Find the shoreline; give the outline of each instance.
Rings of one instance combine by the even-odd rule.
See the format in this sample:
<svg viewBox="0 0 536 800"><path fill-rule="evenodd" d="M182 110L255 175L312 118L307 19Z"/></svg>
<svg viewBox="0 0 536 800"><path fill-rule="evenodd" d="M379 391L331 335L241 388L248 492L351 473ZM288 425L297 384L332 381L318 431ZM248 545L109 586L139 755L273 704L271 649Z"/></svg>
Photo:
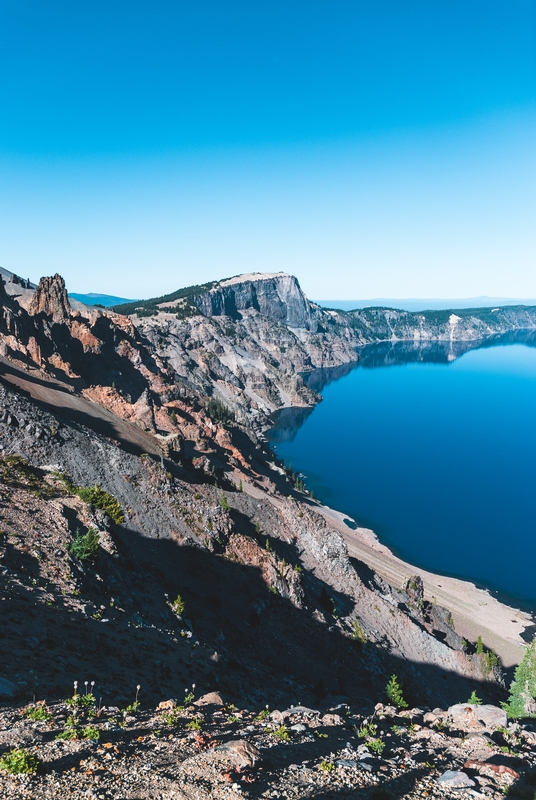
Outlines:
<svg viewBox="0 0 536 800"><path fill-rule="evenodd" d="M423 581L425 599L446 607L452 613L456 632L468 640L475 642L480 634L485 646L492 649L500 658L504 667L508 669L518 664L522 657L526 643L520 635L535 623L534 617L529 613L499 600L487 589L480 588L470 581L438 574L412 565L395 556L389 548L381 543L374 531L364 528L351 529L345 524L344 519L354 520L348 515L324 505L318 505L317 509L331 526L341 534L347 544L349 555L363 562L393 586L400 587L413 575L420 575Z"/></svg>

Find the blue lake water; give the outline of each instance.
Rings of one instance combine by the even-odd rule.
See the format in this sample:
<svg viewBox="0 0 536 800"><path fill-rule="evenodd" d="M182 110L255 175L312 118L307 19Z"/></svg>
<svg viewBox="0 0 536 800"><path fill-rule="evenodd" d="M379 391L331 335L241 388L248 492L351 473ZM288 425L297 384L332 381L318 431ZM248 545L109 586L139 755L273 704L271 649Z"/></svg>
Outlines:
<svg viewBox="0 0 536 800"><path fill-rule="evenodd" d="M271 445L285 462L306 476L306 484L322 502L346 513L360 525L372 528L383 542L406 561L430 570L465 578L532 605L536 604L536 347L518 343L492 346L482 346L464 353L467 344L437 344L422 348L406 344L372 346L361 351L362 362L340 378L337 373L316 373L309 378L312 386L321 389L324 400L311 412L284 412L270 435Z"/></svg>

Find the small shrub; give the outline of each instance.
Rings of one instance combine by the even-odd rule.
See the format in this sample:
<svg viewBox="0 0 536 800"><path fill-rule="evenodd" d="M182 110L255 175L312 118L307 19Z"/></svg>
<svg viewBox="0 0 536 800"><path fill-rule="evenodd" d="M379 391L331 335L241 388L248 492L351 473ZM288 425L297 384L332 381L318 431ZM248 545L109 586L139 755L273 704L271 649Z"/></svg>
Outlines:
<svg viewBox="0 0 536 800"><path fill-rule="evenodd" d="M255 717L255 721L263 721L269 717L270 713L269 708L264 708L266 709L261 710L257 716Z"/></svg>
<svg viewBox="0 0 536 800"><path fill-rule="evenodd" d="M357 621L358 620L353 620L353 624L352 639L362 644L366 643L367 639L366 635L361 627Z"/></svg>
<svg viewBox="0 0 536 800"><path fill-rule="evenodd" d="M45 706L41 705L34 705L26 708L23 712L23 717L31 719L35 721L48 721L52 719L52 715Z"/></svg>
<svg viewBox="0 0 536 800"><path fill-rule="evenodd" d="M230 511L230 506L226 495L223 491L222 494L219 502L220 502L221 507L226 511Z"/></svg>
<svg viewBox="0 0 536 800"><path fill-rule="evenodd" d="M358 738L364 738L375 737L377 733L377 725L371 722L367 723L363 723L358 731Z"/></svg>
<svg viewBox="0 0 536 800"><path fill-rule="evenodd" d="M320 768L324 771L329 773L335 770L335 765L333 762L329 761L322 761L320 764Z"/></svg>
<svg viewBox="0 0 536 800"><path fill-rule="evenodd" d="M87 533L82 535L77 531L76 537L69 547L69 553L79 560L94 560L99 550L99 543L100 537L98 532L95 528L90 528Z"/></svg>
<svg viewBox="0 0 536 800"><path fill-rule="evenodd" d="M172 410L170 414L170 419L173 425L175 426L178 424L178 420L177 415L175 410Z"/></svg>
<svg viewBox="0 0 536 800"><path fill-rule="evenodd" d="M275 737L282 741L290 741L290 733L286 725L283 725L278 728L272 732Z"/></svg>
<svg viewBox="0 0 536 800"><path fill-rule="evenodd" d="M191 730L197 731L201 731L202 729L203 720L199 718L195 718L188 722L185 727Z"/></svg>
<svg viewBox="0 0 536 800"><path fill-rule="evenodd" d="M23 748L15 748L5 755L0 760L0 769L12 774L32 774L37 771L41 763L38 758Z"/></svg>
<svg viewBox="0 0 536 800"><path fill-rule="evenodd" d="M386 687L385 692L388 699L393 706L404 709L408 708L408 704L403 696L402 690L399 684L396 674L393 674L390 679Z"/></svg>
<svg viewBox="0 0 536 800"><path fill-rule="evenodd" d="M66 701L67 704L81 710L88 710L94 707L96 700L95 696L91 693L83 694L79 694L75 692L71 698Z"/></svg>
<svg viewBox="0 0 536 800"><path fill-rule="evenodd" d="M79 734L78 728L72 725L70 725L65 728L63 732L59 733L55 738L59 740L73 740L78 738Z"/></svg>
<svg viewBox="0 0 536 800"><path fill-rule="evenodd" d="M93 726L86 726L82 731L83 738L93 741L99 741L100 737L100 731L97 727Z"/></svg>
<svg viewBox="0 0 536 800"><path fill-rule="evenodd" d="M91 505L106 512L111 519L117 524L122 524L124 521L124 515L120 504L113 495L107 492L97 485L90 487L85 487L74 485L68 475L64 473L55 473L55 475L65 486L67 491L78 496L85 502Z"/></svg>
<svg viewBox="0 0 536 800"><path fill-rule="evenodd" d="M381 756L385 747L385 742L378 738L373 738L365 742L366 747L372 752L379 756Z"/></svg>
<svg viewBox="0 0 536 800"><path fill-rule="evenodd" d="M181 617L184 613L186 608L185 603L180 594L179 594L173 603L172 608L175 614Z"/></svg>
<svg viewBox="0 0 536 800"><path fill-rule="evenodd" d="M470 697L467 702L470 704L476 705L480 705L482 704L482 700L477 696L476 691L473 691Z"/></svg>

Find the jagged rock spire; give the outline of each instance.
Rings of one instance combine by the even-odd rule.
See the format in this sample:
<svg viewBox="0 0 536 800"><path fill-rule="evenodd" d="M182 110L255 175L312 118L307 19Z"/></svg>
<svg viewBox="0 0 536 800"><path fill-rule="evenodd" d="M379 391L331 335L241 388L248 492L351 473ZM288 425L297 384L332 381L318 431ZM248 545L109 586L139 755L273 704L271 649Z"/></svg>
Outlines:
<svg viewBox="0 0 536 800"><path fill-rule="evenodd" d="M54 322L61 322L65 321L69 318L71 311L64 280L58 273L51 277L42 277L32 299L27 312L31 315L43 314L52 318Z"/></svg>

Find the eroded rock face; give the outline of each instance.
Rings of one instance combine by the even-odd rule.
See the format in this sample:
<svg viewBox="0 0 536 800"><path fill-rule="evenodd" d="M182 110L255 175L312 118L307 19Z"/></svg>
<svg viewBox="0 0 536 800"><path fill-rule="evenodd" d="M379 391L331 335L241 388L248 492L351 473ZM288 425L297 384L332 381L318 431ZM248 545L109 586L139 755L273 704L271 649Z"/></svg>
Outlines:
<svg viewBox="0 0 536 800"><path fill-rule="evenodd" d="M51 317L54 322L63 322L69 319L71 312L71 307L69 302L64 280L58 273L51 277L42 277L29 306L28 313L33 316L41 314Z"/></svg>

